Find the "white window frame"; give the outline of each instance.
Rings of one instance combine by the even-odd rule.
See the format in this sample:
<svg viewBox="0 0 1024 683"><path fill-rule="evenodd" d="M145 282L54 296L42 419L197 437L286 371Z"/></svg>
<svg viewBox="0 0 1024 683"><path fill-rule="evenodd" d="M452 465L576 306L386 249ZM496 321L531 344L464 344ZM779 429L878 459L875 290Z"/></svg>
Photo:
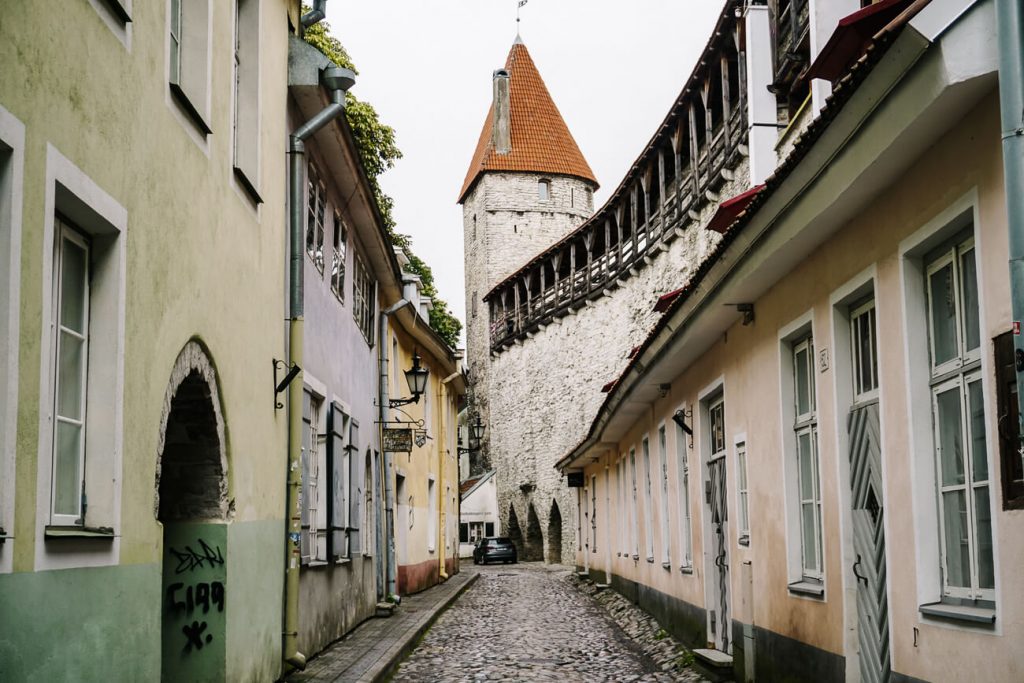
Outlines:
<svg viewBox="0 0 1024 683"><path fill-rule="evenodd" d="M352 313L357 325L368 344L372 347L374 342L373 330L375 298L375 284L358 251L353 249L354 268L353 273L353 290Z"/></svg>
<svg viewBox="0 0 1024 683"><path fill-rule="evenodd" d="M747 456L748 452L745 435L742 439L737 437L735 448L737 467L737 476L736 480L738 516L738 544L745 546L750 546L749 497L749 488Z"/></svg>
<svg viewBox="0 0 1024 683"><path fill-rule="evenodd" d="M619 548L617 555L621 557L628 556L628 514L627 514L625 489L626 483L626 454L620 456L617 464L616 481L617 505L617 513L619 532Z"/></svg>
<svg viewBox="0 0 1024 683"><path fill-rule="evenodd" d="M54 310L52 325L54 331L53 344L54 390L52 447L50 519L53 526L84 526L86 501L85 479L88 414L88 374L90 310L91 248L89 240L70 224L58 217L56 221L56 241L54 259ZM70 244L82 249L85 257L84 283L80 293L84 328L81 332L64 326L61 321L65 303L64 296L63 265L65 261L65 250ZM78 511L74 514L61 513L56 510L58 479L62 474L58 464L60 441L59 436L62 423L80 429L79 443L76 456L75 506ZM80 417L66 416L60 414L62 352L66 335L82 343L81 361L77 372L80 389L78 400L81 413Z"/></svg>
<svg viewBox="0 0 1024 683"><path fill-rule="evenodd" d="M808 335L792 344L791 350L793 367L794 406L795 419L793 427L796 447L795 451L797 480L799 533L802 579L821 581L823 574L823 555L822 512L816 402L817 398L816 365L813 336ZM802 351L806 354L807 371L808 411L800 413L797 365L797 357ZM805 487L802 459L805 454L801 450L800 445L802 437L806 437L811 452L805 455L809 459L811 483ZM813 526L811 533L814 540L814 548L808 548L804 540L809 536L805 527L808 521L803 511L809 505L813 515L810 521ZM809 495L805 495L804 488L809 488Z"/></svg>
<svg viewBox="0 0 1024 683"><path fill-rule="evenodd" d="M435 478L432 474L428 479L428 552L434 553L437 546L437 490Z"/></svg>
<svg viewBox="0 0 1024 683"><path fill-rule="evenodd" d="M0 246L0 253L7 257L0 265L0 289L2 300L0 307L0 575L12 571L15 539L13 533L16 494L15 481L15 459L19 374L21 266L22 217L24 189L24 150L25 128L21 122L0 105Z"/></svg>
<svg viewBox="0 0 1024 683"><path fill-rule="evenodd" d="M65 539L69 531L57 529L51 518L55 380L55 328L45 323L40 331L40 375L34 568L40 570L113 565L119 563L122 487L126 245L128 211L51 145L47 143L41 279L42 321L53 321L57 293L55 289L56 247L60 229L58 213L74 224L91 240L93 274L90 289L90 345L88 365L85 487L89 501L83 524L69 533L83 536L73 550L60 541L48 542L57 535Z"/></svg>
<svg viewBox="0 0 1024 683"><path fill-rule="evenodd" d="M818 365L814 350L815 332L813 322L813 311L808 311L779 331L780 365L779 404L783 428L781 432L784 469L787 575L787 585L791 596L824 599L826 578L824 569L826 565L821 498L821 481L818 437L817 380ZM806 350L808 367L808 409L798 415L797 367L796 356L802 350ZM805 499L801 486L801 478L799 442L801 436L806 436L811 450L807 455L811 466L811 495ZM804 534L803 503L811 506L815 548L805 548Z"/></svg>
<svg viewBox="0 0 1024 683"><path fill-rule="evenodd" d="M325 260L324 255L327 204L325 183L315 165L311 161L308 165L307 180L305 245L306 254L322 277L324 273Z"/></svg>
<svg viewBox="0 0 1024 683"><path fill-rule="evenodd" d="M690 492L687 435L680 426L676 425L675 434L677 461L678 483L678 499L680 510L679 520L680 524L680 554L679 567L682 572L690 573L693 569L692 544L692 523L690 507ZM679 410L686 414L686 407L682 406Z"/></svg>
<svg viewBox="0 0 1024 683"><path fill-rule="evenodd" d="M663 421L659 426L657 431L661 474L661 488L659 500L660 504L660 538L662 554L661 564L668 570L671 566L669 499L667 445L667 437L666 426Z"/></svg>
<svg viewBox="0 0 1024 683"><path fill-rule="evenodd" d="M597 474L591 474L591 485L590 489L591 495L591 517L590 521L591 529L591 553L597 553Z"/></svg>
<svg viewBox="0 0 1024 683"><path fill-rule="evenodd" d="M233 110L233 170L236 178L257 205L263 203L259 193L260 183L260 118L261 114L260 89L260 71L261 13L260 0L235 0L233 57L234 75Z"/></svg>
<svg viewBox="0 0 1024 683"><path fill-rule="evenodd" d="M538 198L540 202L548 202L551 198L552 182L548 179L542 179L538 181Z"/></svg>
<svg viewBox="0 0 1024 683"><path fill-rule="evenodd" d="M873 293L869 299L855 306L850 308L849 315L851 354L851 367L853 386L854 404L863 404L877 399L879 394L877 334L877 308ZM866 387L862 380L865 360L862 355L861 340L862 332L860 324L861 319L867 321L867 334L869 338L867 363L870 365L872 385Z"/></svg>
<svg viewBox="0 0 1024 683"><path fill-rule="evenodd" d="M636 447L631 447L629 453L629 466L631 475L632 489L632 494L630 510L630 543L633 559L638 561L639 557L639 514L638 503L637 482Z"/></svg>
<svg viewBox="0 0 1024 683"><path fill-rule="evenodd" d="M168 80L169 90L176 104L203 138L213 132L210 126L211 98L211 66L210 57L212 50L212 5L210 0L168 0L168 27L167 31L168 49Z"/></svg>
<svg viewBox="0 0 1024 683"><path fill-rule="evenodd" d="M332 244L333 248L332 254L331 283L332 291L341 304L345 304L345 280L347 269L348 242L350 233L347 224L339 211L334 210L334 228Z"/></svg>
<svg viewBox="0 0 1024 683"><path fill-rule="evenodd" d="M309 450L303 453L303 475L308 478L304 483L303 506L306 547L302 558L306 564L322 564L328 562L328 536L330 532L330 525L327 516L327 497L330 493L328 489L326 413L324 409L327 404L321 388L308 385L303 389L310 402L310 422L303 427L308 430ZM307 383L312 378L307 377Z"/></svg>
<svg viewBox="0 0 1024 683"><path fill-rule="evenodd" d="M652 462L648 435L644 435L640 445L643 457L643 466L645 478L643 495L645 548L647 562L654 562L653 512Z"/></svg>
<svg viewBox="0 0 1024 683"><path fill-rule="evenodd" d="M996 558L994 544L994 521L992 517L992 464L988 457L988 443L992 437L986 432L984 436L986 452L983 456L987 478L983 480L974 480L974 442L969 415L970 408L969 385L976 383L981 384L982 400L984 404L985 390L980 360L982 344L972 349L966 349L962 256L970 251L974 252L975 272L978 272L978 253L972 235L949 245L944 253L926 263L925 272L926 311L925 318L928 330L932 420L933 430L940 558L941 588L943 597L971 600L995 601ZM936 366L934 353L932 275L948 265L952 265L956 338L956 356ZM947 485L942 482L942 458L938 414L938 396L951 390L959 392L960 431L964 483ZM949 584L949 543L945 522L945 494L963 490L965 499L967 540L969 564L969 586L954 586ZM977 496L980 489L986 489L989 502L990 546L994 585L990 588L981 588L979 573L979 545L977 523ZM979 295L977 316L980 330L981 299ZM983 424L988 411L983 410Z"/></svg>

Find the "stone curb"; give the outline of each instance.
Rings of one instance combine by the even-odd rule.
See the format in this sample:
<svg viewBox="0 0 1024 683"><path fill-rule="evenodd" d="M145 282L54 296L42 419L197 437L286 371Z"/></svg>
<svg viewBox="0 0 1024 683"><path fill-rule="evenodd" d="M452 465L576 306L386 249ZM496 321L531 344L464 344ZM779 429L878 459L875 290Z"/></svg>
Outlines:
<svg viewBox="0 0 1024 683"><path fill-rule="evenodd" d="M449 607L470 587L480 578L480 572L467 572L468 576L463 585L458 587L453 593L434 605L425 613L416 629L397 640L388 649L374 666L357 679L359 683L376 683L389 680L391 676L402 662L416 647L426 632L436 621L445 610Z"/></svg>

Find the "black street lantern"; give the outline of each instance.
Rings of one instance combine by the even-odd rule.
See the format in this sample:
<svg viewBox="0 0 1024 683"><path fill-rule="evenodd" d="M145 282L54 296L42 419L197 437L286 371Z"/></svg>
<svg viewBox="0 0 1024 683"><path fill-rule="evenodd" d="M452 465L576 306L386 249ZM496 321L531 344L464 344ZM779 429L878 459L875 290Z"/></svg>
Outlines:
<svg viewBox="0 0 1024 683"><path fill-rule="evenodd" d="M471 426L471 431L473 439L478 443L482 441L485 431L485 427L479 414L477 414L475 422Z"/></svg>
<svg viewBox="0 0 1024 683"><path fill-rule="evenodd" d="M396 399L392 399L388 402L391 408L397 407L411 403L418 403L420 398L426 391L427 382L429 374L429 369L422 367L420 363L421 359L417 352L414 352L412 367L404 372L412 396L410 398Z"/></svg>

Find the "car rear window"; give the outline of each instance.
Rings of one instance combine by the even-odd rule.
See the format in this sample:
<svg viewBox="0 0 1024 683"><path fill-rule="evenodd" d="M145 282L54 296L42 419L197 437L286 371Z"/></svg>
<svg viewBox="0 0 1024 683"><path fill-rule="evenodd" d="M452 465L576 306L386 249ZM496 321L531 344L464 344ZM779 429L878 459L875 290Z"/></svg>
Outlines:
<svg viewBox="0 0 1024 683"><path fill-rule="evenodd" d="M511 542L507 539L489 539L487 542L488 547L507 547L511 546Z"/></svg>

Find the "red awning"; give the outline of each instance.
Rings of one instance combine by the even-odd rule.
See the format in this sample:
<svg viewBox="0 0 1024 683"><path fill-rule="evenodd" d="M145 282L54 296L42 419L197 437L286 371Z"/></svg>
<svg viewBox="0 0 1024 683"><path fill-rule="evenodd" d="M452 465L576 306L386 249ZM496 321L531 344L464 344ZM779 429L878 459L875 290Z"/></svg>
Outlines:
<svg viewBox="0 0 1024 683"><path fill-rule="evenodd" d="M653 311L663 313L668 309L678 296L682 294L685 288L683 287L672 291L661 296L657 301Z"/></svg>
<svg viewBox="0 0 1024 683"><path fill-rule="evenodd" d="M819 78L834 82L847 73L851 65L863 54L874 35L888 24L909 6L912 0L880 0L841 19L832 35L809 68L806 76L810 79Z"/></svg>
<svg viewBox="0 0 1024 683"><path fill-rule="evenodd" d="M765 187L761 184L722 202L706 227L706 229L724 233L747 207L757 194Z"/></svg>

